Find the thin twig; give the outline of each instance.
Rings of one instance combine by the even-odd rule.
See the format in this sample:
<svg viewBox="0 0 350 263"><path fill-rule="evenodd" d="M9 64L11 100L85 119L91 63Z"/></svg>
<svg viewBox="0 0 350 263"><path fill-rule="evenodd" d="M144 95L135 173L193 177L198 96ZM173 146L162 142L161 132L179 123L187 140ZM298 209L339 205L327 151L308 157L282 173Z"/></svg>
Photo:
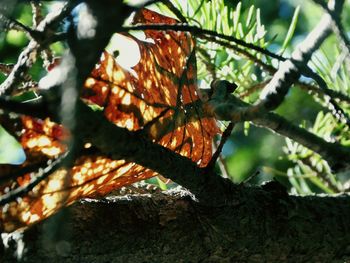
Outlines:
<svg viewBox="0 0 350 263"><path fill-rule="evenodd" d="M338 91L333 90L328 88L323 87L323 89L321 89L313 84L309 83L307 83L304 81L299 81L295 84L297 84L297 86L304 90L309 91L318 95L319 96L327 94L331 97L335 99L338 99L345 102L350 103L350 97L345 94Z"/></svg>
<svg viewBox="0 0 350 263"><path fill-rule="evenodd" d="M208 35L203 35L202 38L207 40L218 44L224 47L234 50L235 52L244 56L255 63L263 69L270 73L271 74L275 74L276 70L273 66L269 65L246 50L241 48L238 46L227 41L224 41L212 36ZM287 60L283 57L279 57L279 61L283 61Z"/></svg>
<svg viewBox="0 0 350 263"><path fill-rule="evenodd" d="M169 0L161 0L159 1L163 3L163 4L169 8L169 10L173 12L176 16L182 23L186 23L187 21L186 19L182 14L179 9L176 8L173 3Z"/></svg>
<svg viewBox="0 0 350 263"><path fill-rule="evenodd" d="M33 28L36 28L39 24L42 21L43 17L41 9L42 5L40 2L34 1L29 2L31 3L33 17L32 20L33 24Z"/></svg>
<svg viewBox="0 0 350 263"><path fill-rule="evenodd" d="M25 114L34 117L44 119L48 117L50 117L57 120L57 115L56 117L51 114L46 104L45 105L39 97L36 102L32 103L34 102L25 103L12 100L10 97L5 96L1 96L0 99L0 108L8 111L13 112L20 114Z"/></svg>
<svg viewBox="0 0 350 263"><path fill-rule="evenodd" d="M234 127L234 123L232 122L230 122L228 126L227 126L225 130L222 134L220 142L216 150L206 168L209 169L213 169L214 166L222 151L224 145L230 136Z"/></svg>
<svg viewBox="0 0 350 263"><path fill-rule="evenodd" d="M5 16L4 14L0 13L0 19L4 24L4 28L7 29L12 29L25 32L29 37L34 38L33 31L31 28L14 19Z"/></svg>
<svg viewBox="0 0 350 263"><path fill-rule="evenodd" d="M201 59L204 64L205 64L206 68L210 74L213 80L217 78L216 73L216 69L215 65L211 62L211 59L208 53L205 49L199 47L198 46L196 50L199 52L200 56L201 54Z"/></svg>
<svg viewBox="0 0 350 263"><path fill-rule="evenodd" d="M51 26L59 21L70 12L73 6L68 4L53 13L49 13L40 23L37 27L36 31L40 32L41 36L46 36L38 42L37 38L31 40L27 46L22 52L19 57L13 69L4 82L0 86L0 95L5 94L11 94L15 88L17 83L21 82L22 77L27 71L33 63L36 56L37 52L43 50L47 45L56 41L62 35L56 35L50 30Z"/></svg>
<svg viewBox="0 0 350 263"><path fill-rule="evenodd" d="M164 24L151 24L149 25L140 25L124 27L122 29L126 31L133 30L165 30L163 31L169 30L185 32L189 32L196 36L200 38L203 37L210 36L214 37L235 43L240 46L246 47L246 48L254 50L263 54L270 57L280 60L284 59L284 58L266 49L244 41L240 39L213 31L211 30L203 29L199 27L185 24L176 24L172 25Z"/></svg>
<svg viewBox="0 0 350 263"><path fill-rule="evenodd" d="M310 159L311 158L301 158L301 160L300 160L303 164L308 166L311 170L315 172L317 177L321 179L325 185L331 189L334 193L338 193L341 191L338 186L331 181L328 174L324 171L318 171L316 167L312 163Z"/></svg>
<svg viewBox="0 0 350 263"><path fill-rule="evenodd" d="M251 86L248 88L243 92L239 94L240 99L241 98L244 98L251 95L252 94L257 91L262 89L269 83L270 79L268 79L262 82L260 82L252 86Z"/></svg>
<svg viewBox="0 0 350 263"><path fill-rule="evenodd" d="M275 74L277 70L271 65L269 65L263 61L247 51L231 43L224 41L219 40L210 36L206 36L203 38L216 43L227 48L229 48L242 55L246 57L250 60L254 62L259 66L266 71L271 74ZM342 93L328 88L327 86L323 85L322 88L318 88L318 87L300 80L297 83L300 87L306 90L312 91L318 95L328 95L339 100L350 103L350 97ZM315 75L308 75L316 81L319 77ZM261 88L261 83L256 85L257 89ZM287 59L283 58L283 59L279 61L284 61ZM266 81L264 81L263 84L266 85ZM243 97L248 95L244 93ZM300 73L304 74L304 70ZM334 100L333 102L335 105L336 103Z"/></svg>
<svg viewBox="0 0 350 263"><path fill-rule="evenodd" d="M46 167L38 172L33 174L33 176L29 183L12 190L7 193L0 196L0 206L4 205L12 201L14 201L18 198L26 194L32 190L33 188L50 175L61 167L62 162L64 161L68 154L66 153L59 157Z"/></svg>
<svg viewBox="0 0 350 263"><path fill-rule="evenodd" d="M328 106L336 118L341 121L344 122L350 127L350 118L346 112L339 106L331 95L334 93L330 93L326 83L323 78L316 73L309 69L308 76L312 78L316 81L318 85L323 91L327 96L326 101L328 100L329 102L327 106ZM305 76L306 75L306 71L304 71Z"/></svg>

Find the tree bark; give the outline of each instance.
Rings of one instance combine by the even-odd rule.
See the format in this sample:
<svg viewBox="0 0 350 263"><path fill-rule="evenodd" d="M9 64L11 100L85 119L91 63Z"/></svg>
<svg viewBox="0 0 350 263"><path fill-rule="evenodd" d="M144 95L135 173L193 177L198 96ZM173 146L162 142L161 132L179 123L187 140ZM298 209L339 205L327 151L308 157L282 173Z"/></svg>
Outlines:
<svg viewBox="0 0 350 263"><path fill-rule="evenodd" d="M23 239L26 247L24 262L175 262L350 262L350 197L346 195L333 196L311 196L305 197L289 196L274 182L259 188L240 187L241 196L236 200L232 200L226 205L219 207L208 206L193 199L189 192L177 189L163 193L148 195L132 195L111 197L99 200L84 200L71 206L53 217L25 231ZM13 262L12 250L8 248L2 257L2 262ZM56 224L64 221L63 225Z"/></svg>

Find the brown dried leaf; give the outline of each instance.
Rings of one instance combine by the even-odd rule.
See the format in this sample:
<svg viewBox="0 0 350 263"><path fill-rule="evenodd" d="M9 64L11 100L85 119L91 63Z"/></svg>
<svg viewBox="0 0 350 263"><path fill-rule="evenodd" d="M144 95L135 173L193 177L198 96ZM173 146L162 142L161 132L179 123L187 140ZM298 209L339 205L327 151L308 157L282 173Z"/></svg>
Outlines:
<svg viewBox="0 0 350 263"><path fill-rule="evenodd" d="M134 131L139 131L155 142L191 159L203 168L211 160L211 140L218 130L214 119L204 118L196 90L196 67L194 50L195 42L189 33L182 32L145 30L145 35L153 41L142 41L129 34L123 35L136 42L140 50L141 60L131 70L125 69L119 65L111 54L104 52L99 63L88 78L82 91L82 98L89 103L101 106L107 119L119 126ZM134 163L128 163L123 160L112 160L97 152L82 150L82 154L75 162L72 169L61 168L39 184L19 201L4 206L0 218L2 230L9 232L21 227L29 225L49 216L62 207L84 197L103 196L115 189L157 175L152 171ZM23 167L44 160L48 160L63 154L66 150L65 140L69 137L69 133L63 127L48 120L39 120L28 117L22 117L21 124L16 127L22 131L20 141L27 155L27 160ZM174 19L161 15L149 10L143 9L136 14L134 22L146 24L160 23L172 24L179 23ZM29 173L1 184L0 191L4 193L27 184L31 178Z"/></svg>

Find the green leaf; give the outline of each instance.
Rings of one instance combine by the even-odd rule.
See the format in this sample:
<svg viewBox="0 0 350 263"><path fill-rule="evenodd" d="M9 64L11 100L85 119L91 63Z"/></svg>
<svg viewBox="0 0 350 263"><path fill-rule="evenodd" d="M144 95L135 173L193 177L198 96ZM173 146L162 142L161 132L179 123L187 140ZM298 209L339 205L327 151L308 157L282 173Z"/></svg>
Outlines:
<svg viewBox="0 0 350 263"><path fill-rule="evenodd" d="M292 38L292 37L294 34L298 19L300 10L300 6L297 6L294 12L292 20L288 30L287 35L285 39L281 48L280 53L282 55L286 49Z"/></svg>

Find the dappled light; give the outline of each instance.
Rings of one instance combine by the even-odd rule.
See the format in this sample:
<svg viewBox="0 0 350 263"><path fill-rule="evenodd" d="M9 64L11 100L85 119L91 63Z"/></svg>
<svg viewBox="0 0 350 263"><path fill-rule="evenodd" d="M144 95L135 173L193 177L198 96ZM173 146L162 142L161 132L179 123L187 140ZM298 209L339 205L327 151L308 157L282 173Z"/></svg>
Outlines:
<svg viewBox="0 0 350 263"><path fill-rule="evenodd" d="M195 42L190 33L167 31L163 32L145 30L146 39L141 40L129 34L115 35L112 41L117 41L122 45L109 46L85 82L82 92L82 97L86 103L92 106L97 105L108 120L120 127L141 132L149 139L164 146L181 155L189 158L201 167L207 166L212 154L211 145L213 136L219 132L214 119L202 117L202 110L198 103L195 56L194 52ZM8 232L33 223L49 216L62 207L70 204L84 197L101 197L116 189L157 175L157 173L139 165L121 160L113 160L97 151L99 146L86 142L72 168L62 167L53 173L46 179L37 184L31 191L20 199L5 205L0 215L2 230ZM29 160L39 162L45 161L50 166L51 160L57 158L67 151L70 134L68 129L47 119L43 120L23 116L17 129L21 130L20 141ZM163 23L174 24L178 21L142 8L135 16L134 23ZM38 176L33 173L21 175L14 180L10 180L1 186L2 192L7 193L19 187L24 187ZM128 57L125 49L132 50L133 56ZM115 52L110 48L114 48L120 52ZM30 164L25 162L24 167Z"/></svg>

